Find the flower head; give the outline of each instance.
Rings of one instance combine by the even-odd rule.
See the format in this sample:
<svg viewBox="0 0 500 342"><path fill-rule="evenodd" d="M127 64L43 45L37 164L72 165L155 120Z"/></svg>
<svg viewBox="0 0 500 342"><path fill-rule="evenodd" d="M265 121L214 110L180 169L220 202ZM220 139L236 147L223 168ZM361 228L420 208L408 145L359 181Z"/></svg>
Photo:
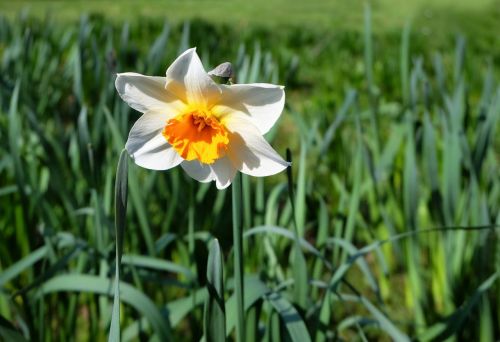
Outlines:
<svg viewBox="0 0 500 342"><path fill-rule="evenodd" d="M246 84L224 85L216 84L206 72L194 47L181 54L166 71L166 77L155 77L132 73L118 73L115 84L119 95L129 106L143 114L132 127L125 147L137 165L154 170L167 170L180 164L188 175L201 182L215 181L218 189L223 189L230 185L237 171L254 176L266 176L275 174L285 169L288 165L262 137L277 121L283 109L285 97L283 87L269 84Z"/></svg>

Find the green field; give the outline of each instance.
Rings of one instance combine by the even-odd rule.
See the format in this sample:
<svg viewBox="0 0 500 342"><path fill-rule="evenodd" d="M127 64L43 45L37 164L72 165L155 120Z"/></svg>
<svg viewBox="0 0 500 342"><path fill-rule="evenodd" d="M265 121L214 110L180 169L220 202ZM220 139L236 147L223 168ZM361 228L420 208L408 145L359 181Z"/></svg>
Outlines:
<svg viewBox="0 0 500 342"><path fill-rule="evenodd" d="M183 50L196 45L207 71L225 60L234 63L236 83L266 82L286 85L286 104L282 118L266 137L282 157L291 149L292 172L265 178L242 177L243 255L246 341L496 341L500 339L500 145L498 130L500 114L500 5L498 1L374 1L369 6L363 1L190 1L159 2L57 1L0 2L0 341L106 341L110 332L120 331L123 341L192 341L216 335L237 340L237 316L231 190L218 191L213 183L201 184L190 178L178 167L164 172L146 170L123 158L117 173L118 162L131 126L140 116L118 97L114 84L116 73L131 71L162 76L168 66ZM120 273L121 291L120 320L113 305L117 238L124 233ZM128 178L126 214L114 199L125 194L119 185ZM220 243L223 275L218 274L214 238ZM203 309L223 302L226 309L205 316ZM225 285L220 299L209 285L215 282Z"/></svg>
<svg viewBox="0 0 500 342"><path fill-rule="evenodd" d="M207 20L219 24L227 24L237 28L247 29L257 26L271 28L278 31L290 26L310 29L346 29L358 31L362 29L363 10L367 2L362 0L344 1L332 1L312 0L307 2L295 0L256 0L251 2L240 0L224 1L204 0L168 1L150 0L143 2L129 0L119 1L84 1L80 0L70 1L31 1L20 0L0 3L0 12L11 19L19 15L23 11L32 16L43 17L47 14L61 22L71 22L78 19L82 13L98 13L105 16L107 20L116 23L125 20L142 23L166 18L172 22L177 23L193 19ZM435 1L425 0L411 0L405 1L380 0L371 2L373 13L373 26L376 31L384 31L402 28L409 19L418 21L421 30L433 33L440 31L466 30L479 26L494 31L492 26L498 25L499 7L499 0L439 0Z"/></svg>

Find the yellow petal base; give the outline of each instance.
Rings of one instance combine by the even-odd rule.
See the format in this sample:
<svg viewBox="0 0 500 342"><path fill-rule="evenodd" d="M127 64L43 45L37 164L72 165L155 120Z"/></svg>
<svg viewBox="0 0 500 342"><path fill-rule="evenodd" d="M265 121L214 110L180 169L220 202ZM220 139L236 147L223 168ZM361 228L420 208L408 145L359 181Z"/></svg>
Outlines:
<svg viewBox="0 0 500 342"><path fill-rule="evenodd" d="M169 120L164 128L162 133L171 146L176 150L183 159L190 161L196 159L205 164L211 164L225 155L229 141L227 129L212 114L199 111L193 111L186 114L183 114Z"/></svg>

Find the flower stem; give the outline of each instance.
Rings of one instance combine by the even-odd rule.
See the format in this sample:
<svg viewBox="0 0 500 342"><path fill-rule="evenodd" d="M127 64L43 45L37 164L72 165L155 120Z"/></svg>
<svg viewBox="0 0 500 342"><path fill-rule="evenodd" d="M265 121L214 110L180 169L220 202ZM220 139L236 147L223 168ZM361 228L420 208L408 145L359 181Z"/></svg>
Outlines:
<svg viewBox="0 0 500 342"><path fill-rule="evenodd" d="M234 258L234 280L237 309L237 318L236 331L237 341L244 342L245 338L244 295L243 272L243 255L242 232L242 218L241 214L242 202L242 191L241 174L238 173L234 179L232 186L232 203L233 225L233 236Z"/></svg>

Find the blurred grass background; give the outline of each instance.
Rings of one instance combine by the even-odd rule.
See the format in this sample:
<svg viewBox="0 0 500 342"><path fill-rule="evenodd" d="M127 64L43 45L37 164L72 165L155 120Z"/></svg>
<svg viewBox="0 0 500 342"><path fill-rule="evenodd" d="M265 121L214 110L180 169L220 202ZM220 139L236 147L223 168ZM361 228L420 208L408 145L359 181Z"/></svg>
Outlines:
<svg viewBox="0 0 500 342"><path fill-rule="evenodd" d="M343 29L358 30L362 28L359 24L363 17L363 9L366 2L361 0L345 1L323 1L319 0L305 1L294 0L290 1L280 0L267 1L259 0L250 2L241 0L223 1L204 0L168 1L150 0L143 2L129 0L119 1L94 0L90 1L50 1L44 0L32 1L21 0L13 2L3 2L0 6L2 13L10 18L14 17L22 10L29 10L32 15L43 16L48 12L59 21L72 21L79 18L82 12L98 13L106 15L107 19L116 22L124 20L136 21L167 18L172 22L182 22L187 19L197 18L221 24L228 24L241 28L258 25L278 29L284 25L310 29ZM488 26L484 19L493 21L494 17L490 11L498 11L498 0L479 0L475 1L463 0L454 1L450 0L425 1L413 0L399 2L391 0L379 0L372 2L374 29L381 32L403 27L408 19L413 18L423 29L427 28L450 32L454 29L467 29L468 25ZM468 20L460 20L460 16L467 17ZM467 23L472 19L474 23ZM478 20L480 16L484 20Z"/></svg>
<svg viewBox="0 0 500 342"><path fill-rule="evenodd" d="M289 204L285 174L260 180L244 178L244 226L247 236L245 267L250 295L247 322L248 339L272 341L310 336L314 340L404 340L406 336L423 341L460 340L494 341L500 338L499 284L500 244L494 227L500 223L500 190L498 120L500 113L499 65L500 61L500 10L499 1L373 1L368 8L363 1L260 1L122 1L21 1L0 3L0 316L0 336L7 340L12 332L37 341L106 340L111 316L111 281L114 269L113 187L117 161L132 123L139 117L115 95L114 73L132 71L161 76L174 58L188 47L197 46L207 70L226 60L235 64L237 82L272 82L286 85L288 104L277 128L267 136L282 156L292 148L296 209ZM193 181L177 169L158 174L129 164L129 203L124 249L122 282L131 286L124 289L121 326L124 340L170 339L200 340L202 332L207 247L214 236L220 239L228 284L232 275L230 194ZM226 286L228 323L235 312L229 297L233 290ZM303 250L294 248L293 225L299 229ZM457 229L430 231L426 229L447 226ZM305 264L296 261L296 255L304 253Z"/></svg>

